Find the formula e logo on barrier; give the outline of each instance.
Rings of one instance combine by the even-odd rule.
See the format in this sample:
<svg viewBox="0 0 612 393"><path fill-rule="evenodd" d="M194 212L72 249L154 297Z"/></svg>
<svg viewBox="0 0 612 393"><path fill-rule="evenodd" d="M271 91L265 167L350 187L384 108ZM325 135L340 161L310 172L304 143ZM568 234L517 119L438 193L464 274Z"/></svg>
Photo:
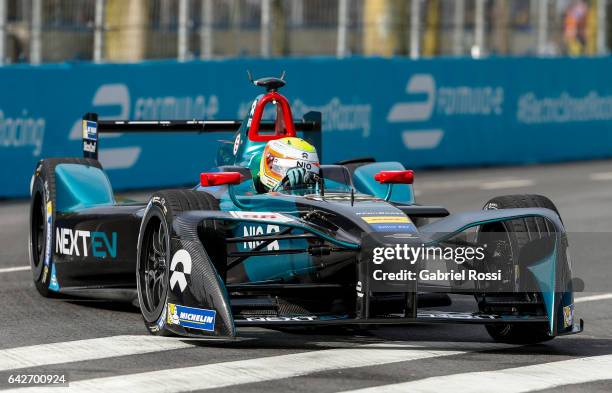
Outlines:
<svg viewBox="0 0 612 393"><path fill-rule="evenodd" d="M499 116L503 114L504 92L503 87L487 85L481 86L443 86L437 87L434 77L430 74L415 74L409 80L406 87L406 92L411 98L410 102L402 102L394 104L387 115L387 121L391 123L426 123L431 121L434 115L443 116ZM409 149L435 149L440 143L444 136L444 130L436 128L414 126L403 130L402 137L405 146Z"/></svg>
<svg viewBox="0 0 612 393"><path fill-rule="evenodd" d="M190 254L186 250L182 249L176 252L173 256L171 262L170 269L171 273L170 280L170 287L173 291L175 287L178 284L181 294L187 286L187 281L186 276L191 274L192 266L192 262ZM177 268L181 266L182 271Z"/></svg>
<svg viewBox="0 0 612 393"><path fill-rule="evenodd" d="M392 123L421 122L428 121L432 117L436 96L436 89L435 82L432 75L428 74L416 74L411 77L406 87L406 92L410 95L425 95L425 100L414 102L404 102L395 104L391 109L387 117L387 121ZM411 129L402 131L402 138L405 146L410 149L434 149L439 145L444 135L444 131L440 129Z"/></svg>
<svg viewBox="0 0 612 393"><path fill-rule="evenodd" d="M108 258L106 257L116 258L117 254L117 232L112 232L110 236L103 232L93 232L81 230L75 230L67 228L62 228L58 227L56 230L56 243L55 252L58 254L87 257L90 255L89 250L91 250L91 256L98 258Z"/></svg>

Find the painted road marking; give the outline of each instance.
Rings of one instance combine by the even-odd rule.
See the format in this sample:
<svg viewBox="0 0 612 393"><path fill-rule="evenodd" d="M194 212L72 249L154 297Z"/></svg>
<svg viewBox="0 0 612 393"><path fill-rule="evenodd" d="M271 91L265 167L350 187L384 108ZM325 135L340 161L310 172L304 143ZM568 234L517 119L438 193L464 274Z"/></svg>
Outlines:
<svg viewBox="0 0 612 393"><path fill-rule="evenodd" d="M579 303L593 301L603 300L612 299L612 293L608 293L604 294L596 295L580 297L574 299L574 303Z"/></svg>
<svg viewBox="0 0 612 393"><path fill-rule="evenodd" d="M455 393L493 392L500 393L518 393L549 389L560 386L612 379L612 355L603 355L534 365L493 371L464 373L433 377L402 383L385 385L349 391L352 393L371 393L404 392L435 393L445 391L451 391Z"/></svg>
<svg viewBox="0 0 612 393"><path fill-rule="evenodd" d="M593 173L589 175L590 180L597 181L608 181L612 180L612 172L603 172L599 173Z"/></svg>
<svg viewBox="0 0 612 393"><path fill-rule="evenodd" d="M529 187L535 185L535 181L528 179L510 179L508 180L504 180L488 182L484 182L480 184L479 188L482 190L490 190L505 189L518 188Z"/></svg>
<svg viewBox="0 0 612 393"><path fill-rule="evenodd" d="M345 369L380 365L462 354L471 350L457 350L424 348L403 344L373 344L354 348L332 349L212 364L181 368L169 369L112 377L99 378L70 382L69 390L81 392L97 392L122 391L150 393L161 392L175 392L207 389L284 379L330 370ZM485 345L475 345L474 348L498 349L510 347L502 344L489 344ZM56 388L50 387L49 392L57 392ZM27 389L19 389L18 392L26 393Z"/></svg>
<svg viewBox="0 0 612 393"><path fill-rule="evenodd" d="M193 347L188 341L165 337L129 335L123 335L109 337L72 341L12 348L0 350L0 371L65 363L139 354L187 348Z"/></svg>
<svg viewBox="0 0 612 393"><path fill-rule="evenodd" d="M3 273L8 273L13 272L30 270L30 266L15 266L17 267L1 268L0 269L0 274Z"/></svg>

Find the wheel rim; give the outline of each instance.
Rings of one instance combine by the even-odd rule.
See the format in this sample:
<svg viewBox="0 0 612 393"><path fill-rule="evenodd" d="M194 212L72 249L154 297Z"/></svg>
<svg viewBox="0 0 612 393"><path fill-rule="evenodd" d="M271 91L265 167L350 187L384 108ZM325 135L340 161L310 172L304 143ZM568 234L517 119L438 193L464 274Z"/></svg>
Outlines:
<svg viewBox="0 0 612 393"><path fill-rule="evenodd" d="M153 312L162 306L164 301L167 287L167 282L166 278L167 272L167 233L166 228L162 221L156 218L151 220L145 234L143 254L142 253L141 282L141 291L144 305L148 312Z"/></svg>

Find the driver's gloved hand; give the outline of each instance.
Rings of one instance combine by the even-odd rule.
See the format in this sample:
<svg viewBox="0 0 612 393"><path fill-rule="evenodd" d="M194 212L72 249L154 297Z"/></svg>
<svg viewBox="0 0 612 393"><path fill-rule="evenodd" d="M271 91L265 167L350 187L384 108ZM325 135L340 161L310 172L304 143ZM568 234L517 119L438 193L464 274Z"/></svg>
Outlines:
<svg viewBox="0 0 612 393"><path fill-rule="evenodd" d="M291 188L293 188L301 184L304 184L305 180L306 173L306 169L298 167L294 167L289 169L284 177L288 180L284 183Z"/></svg>
<svg viewBox="0 0 612 393"><path fill-rule="evenodd" d="M307 171L303 168L298 167L294 167L287 170L285 177L281 181L274 189L273 191L278 191L278 190L295 188L299 185L304 184Z"/></svg>

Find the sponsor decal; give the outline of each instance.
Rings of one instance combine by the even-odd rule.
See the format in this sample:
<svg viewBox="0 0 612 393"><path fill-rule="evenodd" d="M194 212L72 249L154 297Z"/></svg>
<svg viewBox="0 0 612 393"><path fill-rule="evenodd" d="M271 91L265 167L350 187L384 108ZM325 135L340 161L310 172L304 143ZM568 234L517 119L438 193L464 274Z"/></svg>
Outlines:
<svg viewBox="0 0 612 393"><path fill-rule="evenodd" d="M316 161L317 160L316 155L310 161L305 161L297 159L289 158L274 158L271 162L271 166L273 171L284 175L288 169L294 167L303 168L310 172L318 174L320 169L319 165ZM303 154L309 154L308 152Z"/></svg>
<svg viewBox="0 0 612 393"><path fill-rule="evenodd" d="M155 325L151 327L151 331L155 333L156 332L158 332L163 328L164 324L165 319L166 321L167 305L164 305L164 307L160 316Z"/></svg>
<svg viewBox="0 0 612 393"><path fill-rule="evenodd" d="M84 140L83 143L83 150L84 152L95 153L97 150L97 142L93 141L88 141Z"/></svg>
<svg viewBox="0 0 612 393"><path fill-rule="evenodd" d="M247 321L268 322L293 322L314 321L319 318L316 316L296 316L294 317L247 317L246 319Z"/></svg>
<svg viewBox="0 0 612 393"><path fill-rule="evenodd" d="M242 134L238 133L235 139L233 147L233 155L236 155L238 151L240 145L241 139L241 135Z"/></svg>
<svg viewBox="0 0 612 393"><path fill-rule="evenodd" d="M83 139L87 139L92 141L96 141L97 139L97 123L93 121L82 120Z"/></svg>
<svg viewBox="0 0 612 393"><path fill-rule="evenodd" d="M45 254L45 258L44 263L46 269L49 266L51 261L52 227L52 215L53 209L51 200L46 205L46 235ZM42 278L46 278L46 274L45 276ZM43 279L43 283L45 282Z"/></svg>
<svg viewBox="0 0 612 393"><path fill-rule="evenodd" d="M250 220L257 220L270 221L282 223L291 222L293 218L282 214L271 212L256 212L234 211L230 211L231 216L235 218Z"/></svg>
<svg viewBox="0 0 612 393"><path fill-rule="evenodd" d="M43 271L42 279L41 281L44 285L46 282L49 270L48 266L44 266Z"/></svg>
<svg viewBox="0 0 612 393"><path fill-rule="evenodd" d="M392 224L407 223L411 223L410 219L406 216L401 216L397 215L395 216L371 216L361 217L364 221L370 224Z"/></svg>
<svg viewBox="0 0 612 393"><path fill-rule="evenodd" d="M409 233L398 233L396 234L387 235L383 236L386 238L399 239L415 239L418 237L413 234Z"/></svg>
<svg viewBox="0 0 612 393"><path fill-rule="evenodd" d="M49 285L49 289L53 291L59 291L60 287L57 278L55 264L52 264L51 269L51 277Z"/></svg>
<svg viewBox="0 0 612 393"><path fill-rule="evenodd" d="M354 213L358 216L394 216L407 217L402 213L398 212L397 209L389 210L386 211L382 210L373 210L365 209L367 210L358 211Z"/></svg>
<svg viewBox="0 0 612 393"><path fill-rule="evenodd" d="M362 297L364 296L363 290L363 286L361 281L358 281L356 285L356 288L357 296L361 298Z"/></svg>
<svg viewBox="0 0 612 393"><path fill-rule="evenodd" d="M166 203L165 199L158 196L154 196L150 201L149 204L153 203L157 203L161 205L162 209L164 212L164 214L167 214L167 210Z"/></svg>
<svg viewBox="0 0 612 393"><path fill-rule="evenodd" d="M303 197L313 200L322 201L351 201L351 193L340 193L326 192L323 198L320 194L308 194ZM382 199L368 195L355 194L353 198L355 202L383 201ZM366 214L372 214L371 212Z"/></svg>
<svg viewBox="0 0 612 393"><path fill-rule="evenodd" d="M185 290L188 284L186 276L191 274L192 264L192 260L190 254L186 250L182 249L176 252L173 256L171 262L170 269L171 273L170 280L170 287L173 291L177 284L181 293ZM177 269L180 265L182 270Z"/></svg>
<svg viewBox="0 0 612 393"><path fill-rule="evenodd" d="M254 114L256 107L257 107L258 99L256 99L252 102L248 117L247 123L247 127L250 127L252 122L252 118Z"/></svg>
<svg viewBox="0 0 612 393"><path fill-rule="evenodd" d="M379 232L398 232L402 231L407 232L416 232L416 228L414 224L410 223L404 224L394 224L386 223L384 224L370 224L373 230Z"/></svg>
<svg viewBox="0 0 612 393"><path fill-rule="evenodd" d="M573 326L574 312L574 306L572 303L571 305L563 307L564 328L567 328Z"/></svg>
<svg viewBox="0 0 612 393"><path fill-rule="evenodd" d="M94 257L99 258L108 258L106 257L116 258L117 254L117 232L112 232L109 237L106 233L97 231L93 232L87 231L56 227L56 246L55 251L57 254L88 257L90 254Z"/></svg>
<svg viewBox="0 0 612 393"><path fill-rule="evenodd" d="M467 313L452 312L444 313L422 313L417 313L417 318L435 318L458 319L497 319L497 317L493 315L479 315Z"/></svg>
<svg viewBox="0 0 612 393"><path fill-rule="evenodd" d="M276 233L280 232L280 227L277 225L266 225L264 230L264 226L259 225L257 226L243 226L243 236L245 237L260 236L265 234L269 234ZM262 241L252 241L248 242L243 242L243 248L249 250L254 248L258 246L264 242ZM266 250L279 250L280 246L278 240L276 240L267 245Z"/></svg>
<svg viewBox="0 0 612 393"><path fill-rule="evenodd" d="M498 210L498 204L493 202L492 202L485 204L484 210Z"/></svg>
<svg viewBox="0 0 612 393"><path fill-rule="evenodd" d="M45 181L44 183L45 197L45 201L49 202L50 200L50 194L49 190L48 181Z"/></svg>
<svg viewBox="0 0 612 393"><path fill-rule="evenodd" d="M319 173L319 168L317 164L305 161L303 161L297 160L296 165L296 167L305 169L312 172Z"/></svg>
<svg viewBox="0 0 612 393"><path fill-rule="evenodd" d="M208 331L214 331L216 311L212 310L190 307L168 303L167 322L170 325L176 325L189 328Z"/></svg>

